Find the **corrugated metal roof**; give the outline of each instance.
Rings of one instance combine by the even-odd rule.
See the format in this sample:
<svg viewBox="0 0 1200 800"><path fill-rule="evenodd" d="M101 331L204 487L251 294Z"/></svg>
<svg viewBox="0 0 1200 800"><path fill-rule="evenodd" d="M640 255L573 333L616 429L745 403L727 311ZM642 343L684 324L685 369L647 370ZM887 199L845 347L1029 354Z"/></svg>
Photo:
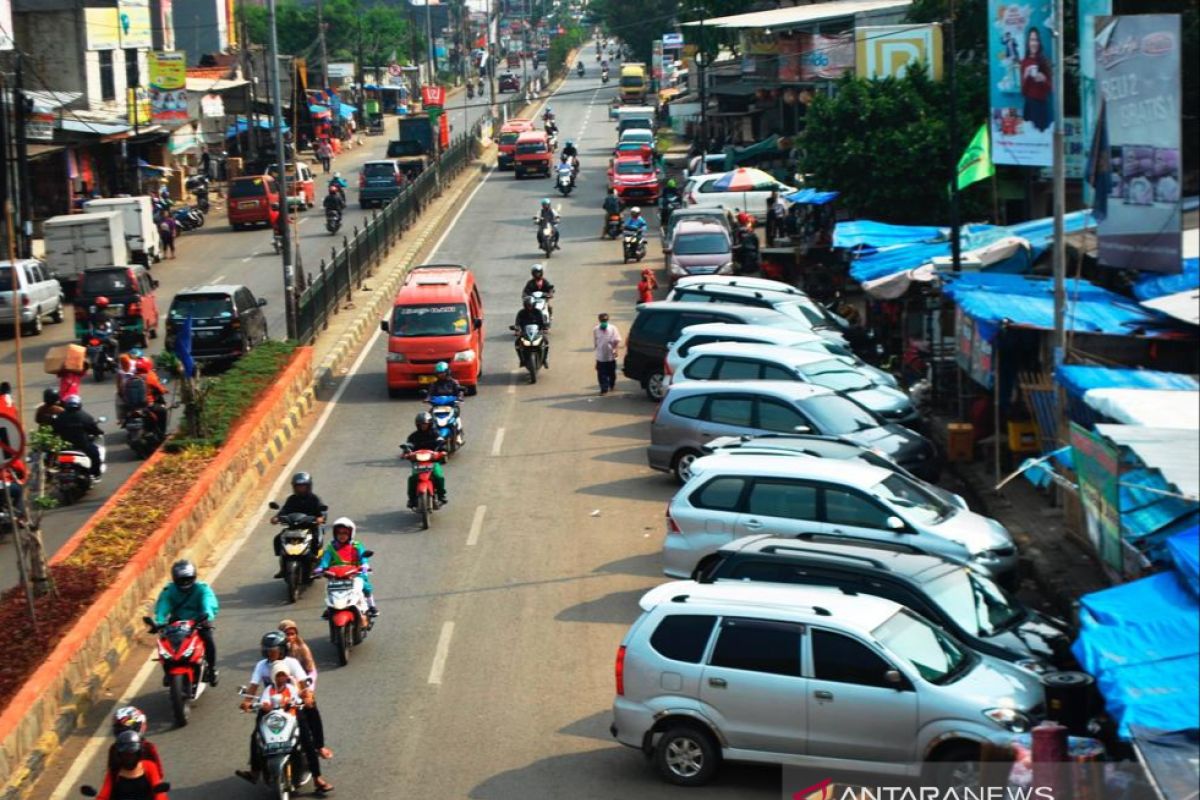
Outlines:
<svg viewBox="0 0 1200 800"><path fill-rule="evenodd" d="M912 0L835 0L831 2L812 3L808 5L780 8L707 19L703 21L705 26L732 28L788 28L875 11L902 10L912 5ZM698 26L700 22L687 22L684 26Z"/></svg>
<svg viewBox="0 0 1200 800"><path fill-rule="evenodd" d="M1088 390L1100 388L1120 388L1200 391L1200 381L1194 376L1177 373L1152 370L1084 365L1062 365L1056 369L1056 378L1069 395L1080 397Z"/></svg>
<svg viewBox="0 0 1200 800"><path fill-rule="evenodd" d="M1120 424L1097 424L1096 431L1120 446L1129 448L1148 468L1158 470L1168 482L1183 494L1194 500L1200 500L1200 460L1195 456L1200 450L1200 429L1167 428ZM1174 419L1166 415L1170 409L1162 408L1159 419ZM1193 392L1192 402L1196 403L1200 398Z"/></svg>

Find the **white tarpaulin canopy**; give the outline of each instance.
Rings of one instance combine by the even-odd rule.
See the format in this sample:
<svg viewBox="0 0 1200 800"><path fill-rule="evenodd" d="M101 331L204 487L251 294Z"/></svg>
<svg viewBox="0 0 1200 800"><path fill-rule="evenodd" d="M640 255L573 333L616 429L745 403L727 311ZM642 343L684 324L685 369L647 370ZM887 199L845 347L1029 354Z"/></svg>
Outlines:
<svg viewBox="0 0 1200 800"><path fill-rule="evenodd" d="M952 257L935 257L932 261L910 270L902 271L862 283L863 290L873 297L881 299L893 299L903 296L912 283L927 283L939 279L939 270L951 271L952 267ZM1030 252L1032 247L1029 241L1019 236L1007 235L976 248L961 252L960 263L963 271L976 271L1011 258L1022 250Z"/></svg>
<svg viewBox="0 0 1200 800"><path fill-rule="evenodd" d="M1148 468L1155 469L1182 494L1194 499L1200 498L1200 460L1196 457L1200 449L1200 429L1161 428L1136 425L1096 424L1096 431L1117 444L1131 449Z"/></svg>
<svg viewBox="0 0 1200 800"><path fill-rule="evenodd" d="M1147 389L1099 388L1089 390L1083 394L1084 402L1097 413L1124 424L1153 427L1169 421L1173 428L1193 430L1200 430L1200 392L1194 391ZM1195 461L1197 452L1194 448L1190 450L1190 457Z"/></svg>
<svg viewBox="0 0 1200 800"><path fill-rule="evenodd" d="M1158 311L1174 318L1190 324L1200 326L1200 289L1192 289L1140 302L1142 306Z"/></svg>

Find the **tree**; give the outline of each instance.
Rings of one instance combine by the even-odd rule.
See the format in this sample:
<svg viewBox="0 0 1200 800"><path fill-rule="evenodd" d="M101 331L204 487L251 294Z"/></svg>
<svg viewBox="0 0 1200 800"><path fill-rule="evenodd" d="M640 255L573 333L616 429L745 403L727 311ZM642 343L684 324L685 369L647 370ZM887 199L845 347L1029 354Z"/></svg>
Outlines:
<svg viewBox="0 0 1200 800"><path fill-rule="evenodd" d="M601 20L606 31L624 42L633 52L635 61L649 62L652 54L652 42L661 36L663 31L669 30L677 11L677 0L643 0L637 3L626 0L593 0L589 7Z"/></svg>
<svg viewBox="0 0 1200 800"><path fill-rule="evenodd" d="M396 7L375 0L323 0L323 15L326 27L326 45L331 59L361 60L365 67L382 66L393 51L411 56L415 40L410 33L408 21ZM277 32L281 54L306 55L314 48L318 34L315 3L301 6L297 0L280 0L277 6ZM269 37L269 21L266 8L248 5L242 5L251 42L266 43Z"/></svg>

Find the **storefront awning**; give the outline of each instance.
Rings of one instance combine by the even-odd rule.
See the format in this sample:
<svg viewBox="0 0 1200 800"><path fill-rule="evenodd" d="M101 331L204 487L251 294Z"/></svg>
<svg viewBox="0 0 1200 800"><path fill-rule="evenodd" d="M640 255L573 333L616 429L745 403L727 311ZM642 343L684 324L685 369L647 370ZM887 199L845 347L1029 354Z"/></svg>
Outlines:
<svg viewBox="0 0 1200 800"><path fill-rule="evenodd" d="M1142 369L1120 368L1090 365L1060 365L1056 371L1055 379L1071 397L1082 397L1088 390L1109 388L1200 391L1200 383L1195 376L1176 373Z"/></svg>
<svg viewBox="0 0 1200 800"><path fill-rule="evenodd" d="M841 193L837 191L824 191L811 188L805 188L784 197L789 202L795 204L822 205L828 204L837 198Z"/></svg>
<svg viewBox="0 0 1200 800"><path fill-rule="evenodd" d="M132 128L126 124L100 122L81 119L69 115L65 115L58 120L58 127L62 130L69 132L100 136L109 136L130 132Z"/></svg>

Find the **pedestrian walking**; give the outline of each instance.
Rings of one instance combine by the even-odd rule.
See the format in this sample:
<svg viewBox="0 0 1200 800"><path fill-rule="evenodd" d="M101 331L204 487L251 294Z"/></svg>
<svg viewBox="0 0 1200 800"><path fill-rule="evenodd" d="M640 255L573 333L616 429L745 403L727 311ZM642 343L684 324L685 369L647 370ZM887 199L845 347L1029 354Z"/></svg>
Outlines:
<svg viewBox="0 0 1200 800"><path fill-rule="evenodd" d="M654 302L654 291L659 287L650 267L642 270L640 281L637 288L638 296L637 304Z"/></svg>
<svg viewBox="0 0 1200 800"><path fill-rule="evenodd" d="M774 246L774 242L777 222L776 216L776 212L779 196L777 191L772 190L766 202L766 240L768 248Z"/></svg>
<svg viewBox="0 0 1200 800"><path fill-rule="evenodd" d="M593 330L594 355L596 363L596 368L601 396L615 389L616 369L619 349L623 342L622 337L618 329L610 323L608 314L603 312L598 315L598 323Z"/></svg>
<svg viewBox="0 0 1200 800"><path fill-rule="evenodd" d="M158 226L162 246L163 254L169 253L169 258L175 259L175 241L177 233L177 224L169 209L164 212Z"/></svg>
<svg viewBox="0 0 1200 800"><path fill-rule="evenodd" d="M327 138L322 138L319 143L317 149L317 156L323 168L323 173L328 174L331 168L332 148Z"/></svg>

